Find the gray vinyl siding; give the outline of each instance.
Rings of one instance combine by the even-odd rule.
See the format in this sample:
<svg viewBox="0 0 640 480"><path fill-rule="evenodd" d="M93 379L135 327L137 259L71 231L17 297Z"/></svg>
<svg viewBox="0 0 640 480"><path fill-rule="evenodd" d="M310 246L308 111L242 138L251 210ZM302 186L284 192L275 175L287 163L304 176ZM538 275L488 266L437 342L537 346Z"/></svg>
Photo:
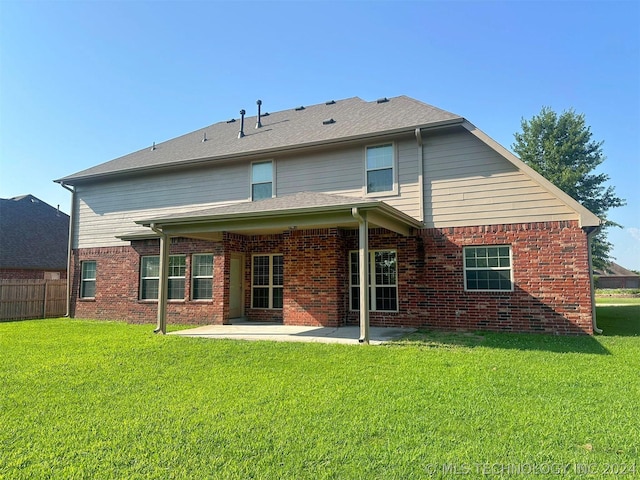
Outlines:
<svg viewBox="0 0 640 480"><path fill-rule="evenodd" d="M150 232L147 228L136 225L134 221L155 216L182 213L247 200L249 189L248 179L249 163L226 165L215 168L158 174L84 186L80 185L76 188L79 217L74 237L74 245L80 248L111 246L128 243L115 238L118 235Z"/></svg>
<svg viewBox="0 0 640 480"><path fill-rule="evenodd" d="M365 196L365 145L350 148L297 157L291 157L277 160L277 195L282 196L305 191L361 197ZM397 161L397 175L399 186L397 195L382 195L373 197L381 200L403 212L416 218L420 217L420 188L418 180L419 167L416 140L402 140L395 142Z"/></svg>
<svg viewBox="0 0 640 480"><path fill-rule="evenodd" d="M441 134L425 137L423 150L425 223L426 227L467 226L493 224L577 219L577 213L518 169L510 162L469 133L463 131L457 133Z"/></svg>
<svg viewBox="0 0 640 480"><path fill-rule="evenodd" d="M102 247L127 244L115 236L136 233L149 233L149 229L135 224L136 220L166 215L190 212L249 200L250 161L239 161L204 169L179 171L125 179L77 187L78 221L74 234L74 245L80 248ZM307 191L360 197L364 196L365 145L298 156L274 158L276 196L282 196ZM416 144L415 140L396 142L399 186L399 195L378 197L402 211L418 218L420 195L418 181L418 160Z"/></svg>
<svg viewBox="0 0 640 480"><path fill-rule="evenodd" d="M426 227L440 227L576 219L576 212L517 168L510 162L469 132L461 131L455 133L423 134L423 192L419 182L420 168L417 142L413 136L395 140L398 189L397 194L374 197L421 221L420 201L424 200L424 219ZM127 244L115 236L137 233L149 233L148 229L135 224L136 220L181 213L193 213L199 210L249 200L250 160L212 166L195 170L171 171L145 176L77 186L77 217L74 224L74 247L87 248ZM365 144L299 155L275 156L275 192L278 197L305 191L361 197L365 196Z"/></svg>

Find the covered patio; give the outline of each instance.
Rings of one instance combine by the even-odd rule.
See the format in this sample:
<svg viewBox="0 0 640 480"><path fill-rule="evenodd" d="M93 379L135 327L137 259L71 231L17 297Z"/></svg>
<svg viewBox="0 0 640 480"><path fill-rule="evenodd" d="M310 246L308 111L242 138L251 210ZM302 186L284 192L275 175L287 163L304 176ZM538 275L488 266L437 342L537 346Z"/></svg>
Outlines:
<svg viewBox="0 0 640 480"><path fill-rule="evenodd" d="M408 237L414 229L421 228L420 222L379 200L306 192L296 194L252 202L244 202L200 211L143 220L135 222L151 229L160 237L160 274L157 322L157 332L166 333L169 254L171 238L180 237L225 242L224 283L225 319L237 316L229 313L234 307L233 257L238 255L228 238L229 234L239 236L284 235L290 240L299 237L284 259L285 279L282 287L284 299L282 307L282 317L286 327L294 327L314 321L324 328L337 327L336 318L330 322L320 321L314 315L326 318L327 312L337 318L344 306L340 304L344 288L327 273L324 279L314 280L325 288L322 295L315 294L308 287L306 259L318 252L318 244L308 248L304 242L305 231L323 229L344 229L358 232L358 265L359 285L369 285L369 228L381 228ZM369 288L362 288L359 297L359 343L369 343L371 339L369 320ZM320 249L333 254L331 261L335 267L340 260L335 244L330 241Z"/></svg>

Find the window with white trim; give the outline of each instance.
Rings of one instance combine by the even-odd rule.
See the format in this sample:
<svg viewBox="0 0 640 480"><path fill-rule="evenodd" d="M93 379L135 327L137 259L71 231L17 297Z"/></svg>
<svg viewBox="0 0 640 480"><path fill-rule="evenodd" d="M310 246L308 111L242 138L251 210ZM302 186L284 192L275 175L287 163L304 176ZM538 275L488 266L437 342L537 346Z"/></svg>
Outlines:
<svg viewBox="0 0 640 480"><path fill-rule="evenodd" d="M213 254L194 254L192 258L192 300L209 300L213 298Z"/></svg>
<svg viewBox="0 0 640 480"><path fill-rule="evenodd" d="M186 263L186 259L185 255L175 255L169 257L168 284L168 300L184 300L185 296L185 285Z"/></svg>
<svg viewBox="0 0 640 480"><path fill-rule="evenodd" d="M96 284L96 261L82 261L81 264L81 277L80 298L95 298Z"/></svg>
<svg viewBox="0 0 640 480"><path fill-rule="evenodd" d="M266 161L264 162L255 162L251 164L251 197L252 201L256 201L273 197L273 161Z"/></svg>
<svg viewBox="0 0 640 480"><path fill-rule="evenodd" d="M271 309L283 309L283 254L270 254L268 255L254 255L252 258L252 308Z"/></svg>
<svg viewBox="0 0 640 480"><path fill-rule="evenodd" d="M507 245L501 246L468 246L463 248L464 266L464 274L465 290L472 291L513 291L512 263L511 254L511 247Z"/></svg>
<svg viewBox="0 0 640 480"><path fill-rule="evenodd" d="M395 177L394 166L395 162L394 155L394 148L393 144L379 145L366 147L366 190L367 194L386 192L394 192Z"/></svg>
<svg viewBox="0 0 640 480"><path fill-rule="evenodd" d="M398 311L397 265L397 254L395 250L375 250L369 252L369 307L370 311ZM359 311L360 282L359 275L359 251L350 251L350 307L352 311Z"/></svg>
<svg viewBox="0 0 640 480"><path fill-rule="evenodd" d="M159 292L159 264L160 260L159 256L146 256L141 258L140 300L158 300ZM168 299L184 299L185 293L185 283L186 261L184 255L174 255L169 257L168 276Z"/></svg>

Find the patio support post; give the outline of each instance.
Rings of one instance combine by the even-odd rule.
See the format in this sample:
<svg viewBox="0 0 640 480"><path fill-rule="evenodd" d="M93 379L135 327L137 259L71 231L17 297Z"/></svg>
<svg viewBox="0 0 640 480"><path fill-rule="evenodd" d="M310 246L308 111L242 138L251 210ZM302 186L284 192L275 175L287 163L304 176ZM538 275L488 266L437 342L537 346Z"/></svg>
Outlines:
<svg viewBox="0 0 640 480"><path fill-rule="evenodd" d="M168 277L169 263L170 237L154 226L156 225L151 225L152 230L160 235L159 279L158 303L157 318L157 328L153 331L156 333L166 334L166 313L168 298Z"/></svg>
<svg viewBox="0 0 640 480"><path fill-rule="evenodd" d="M369 330L369 261L368 238L368 224L366 212L359 212L357 208L352 208L352 216L358 220L359 226L359 280L360 290L359 303L360 333L359 342L369 344L370 337Z"/></svg>

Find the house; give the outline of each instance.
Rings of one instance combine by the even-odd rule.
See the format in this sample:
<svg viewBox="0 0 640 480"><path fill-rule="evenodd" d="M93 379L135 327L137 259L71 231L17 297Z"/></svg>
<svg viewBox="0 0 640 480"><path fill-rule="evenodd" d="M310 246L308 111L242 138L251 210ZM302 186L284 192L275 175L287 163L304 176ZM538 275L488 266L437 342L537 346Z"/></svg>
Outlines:
<svg viewBox="0 0 640 480"><path fill-rule="evenodd" d="M596 270L595 269L594 274L597 278L597 287L603 289L636 289L640 288L640 275L621 266L614 262L610 262L606 267L604 271Z"/></svg>
<svg viewBox="0 0 640 480"><path fill-rule="evenodd" d="M67 256L69 233L69 216L32 195L26 195L7 199L0 199L0 279L66 279L68 255Z"/></svg>
<svg viewBox="0 0 640 480"><path fill-rule="evenodd" d="M167 322L223 324L240 317L288 324L335 326L361 323L362 339L366 340L368 326L421 326L440 329L592 334L595 324L590 273L589 238L599 228L600 220L464 118L405 96L368 101L352 98L264 114L258 101L256 116L232 118L55 181L73 192L71 308L76 317L148 322L156 318L160 332Z"/></svg>

